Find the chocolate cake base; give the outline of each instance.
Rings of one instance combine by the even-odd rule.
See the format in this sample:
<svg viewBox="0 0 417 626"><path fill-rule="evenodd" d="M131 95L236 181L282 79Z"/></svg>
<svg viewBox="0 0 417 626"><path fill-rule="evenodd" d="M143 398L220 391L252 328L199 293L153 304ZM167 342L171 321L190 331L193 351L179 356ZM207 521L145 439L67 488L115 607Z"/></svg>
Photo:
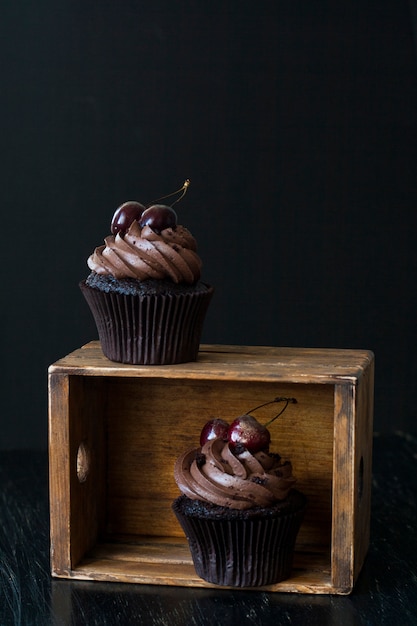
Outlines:
<svg viewBox="0 0 417 626"><path fill-rule="evenodd" d="M300 491L292 490L286 500L267 508L258 507L244 511L231 509L193 500L183 495L176 499L172 506L174 512L186 535L197 574L202 578L213 584L238 587L255 587L273 584L290 577L296 538L304 515L306 498Z"/></svg>
<svg viewBox="0 0 417 626"><path fill-rule="evenodd" d="M210 289L206 284L201 281L191 285L186 283L175 283L171 280L167 279L154 279L140 280L133 278L123 278L117 279L113 276L109 274L99 274L95 272L91 272L85 281L87 286L97 289L106 293L118 293L122 295L150 296L161 295L183 295L193 293L206 293Z"/></svg>
<svg viewBox="0 0 417 626"><path fill-rule="evenodd" d="M204 319L214 290L210 286L200 283L193 288L188 286L164 285L146 284L139 281L109 279L104 280L96 275L80 283L80 288L94 316L102 349L106 357L113 361L129 364L154 365L172 364L193 361L197 359Z"/></svg>

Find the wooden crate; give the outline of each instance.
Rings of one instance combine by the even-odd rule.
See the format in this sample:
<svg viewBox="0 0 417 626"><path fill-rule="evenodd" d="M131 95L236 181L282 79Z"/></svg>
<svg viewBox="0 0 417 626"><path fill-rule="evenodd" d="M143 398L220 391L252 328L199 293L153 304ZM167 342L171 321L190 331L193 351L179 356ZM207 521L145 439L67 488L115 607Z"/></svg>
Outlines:
<svg viewBox="0 0 417 626"><path fill-rule="evenodd" d="M298 488L308 496L309 506L298 537L292 577L283 582L263 588L269 591L345 594L350 593L363 563L369 543L374 361L372 352L357 350L314 349L202 345L197 362L170 366L131 366L114 363L104 358L98 342L92 342L49 367L49 429L51 557L52 575L65 578L200 587L214 587L196 576L185 537L171 510L171 502L179 493L173 477L174 460L185 448L197 446L201 427L213 416L229 420L278 395L295 397L297 401L271 426L272 450L292 460ZM265 421L272 415L266 408Z"/></svg>

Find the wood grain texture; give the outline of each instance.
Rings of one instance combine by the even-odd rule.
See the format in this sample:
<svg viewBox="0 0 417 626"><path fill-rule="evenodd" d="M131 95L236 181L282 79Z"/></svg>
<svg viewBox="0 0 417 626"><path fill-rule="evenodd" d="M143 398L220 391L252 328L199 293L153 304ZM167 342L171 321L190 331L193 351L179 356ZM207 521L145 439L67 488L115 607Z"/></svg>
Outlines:
<svg viewBox="0 0 417 626"><path fill-rule="evenodd" d="M197 446L201 428L208 419L220 417L230 422L253 407L277 396L294 396L297 400L272 427L272 449L292 461L298 488L308 496L309 506L295 546L298 567L291 579L269 589L314 593L350 593L366 552L369 533L370 472L368 462L371 457L372 408L373 356L369 351L299 349L239 346L203 346L197 362L173 366L122 366L109 362L102 354L97 342L92 342L50 366L50 426L52 571L56 577L126 581L168 585L209 586L195 575L190 556L184 561L184 545L177 554L175 546L185 537L170 507L179 493L173 477L173 466L178 455L184 448ZM155 545L165 546L166 553L155 563ZM258 414L260 421L267 421L272 413L266 408ZM356 532L364 533L359 541ZM359 479L361 494L358 500Z"/></svg>
<svg viewBox="0 0 417 626"><path fill-rule="evenodd" d="M355 581L358 577L365 560L370 539L370 521L371 517L373 450L372 441L373 435L374 389L375 363L373 361L364 374L364 378L358 386L356 418L354 429L355 434L354 463L353 471L354 479L353 491L354 499L353 503L354 517L354 552L353 575Z"/></svg>
<svg viewBox="0 0 417 626"><path fill-rule="evenodd" d="M264 380L270 377L276 381L282 379L288 382L324 384L333 384L337 381L349 380L353 382L360 378L374 358L370 350L354 350L299 348L289 348L254 346L202 345L197 362L162 366L134 366L114 363L104 357L98 341L92 341L50 366L50 372L63 371L73 374L92 376L138 377L142 376L161 378L191 378L235 380Z"/></svg>
<svg viewBox="0 0 417 626"><path fill-rule="evenodd" d="M351 385L336 385L335 392L334 452L333 486L332 493L332 543L331 558L332 584L335 589L347 593L351 591L353 587L354 534L353 465L353 457L356 391L356 387Z"/></svg>
<svg viewBox="0 0 417 626"><path fill-rule="evenodd" d="M51 556L52 569L61 575L68 575L71 569L71 545L72 541L70 523L70 474L69 409L69 377L63 373L49 376L49 475L50 497L50 522Z"/></svg>

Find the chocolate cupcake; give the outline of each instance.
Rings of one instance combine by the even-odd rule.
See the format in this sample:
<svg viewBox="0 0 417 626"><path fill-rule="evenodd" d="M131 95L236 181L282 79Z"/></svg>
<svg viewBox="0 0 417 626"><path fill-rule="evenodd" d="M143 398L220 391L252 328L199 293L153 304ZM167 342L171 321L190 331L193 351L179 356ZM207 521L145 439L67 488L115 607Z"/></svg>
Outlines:
<svg viewBox="0 0 417 626"><path fill-rule="evenodd" d="M248 414L237 419L229 427L224 421L219 427L219 420L214 420L216 427L203 429L199 447L185 452L177 459L174 470L174 476L182 494L173 502L172 508L187 538L196 572L203 579L216 585L242 587L256 587L274 584L288 578L291 574L295 544L306 506L306 496L294 488L296 481L292 474L292 462L282 460L280 456L269 452L269 431Z"/></svg>
<svg viewBox="0 0 417 626"><path fill-rule="evenodd" d="M201 261L197 253L196 240L186 228L177 224L177 216L172 207L157 204L147 208L136 202L127 202L120 206L114 215L111 227L112 234L105 238L104 245L97 247L87 261L91 272L87 278L79 284L94 317L103 353L112 361L131 364L154 365L172 364L196 360L205 317L214 289L201 281Z"/></svg>

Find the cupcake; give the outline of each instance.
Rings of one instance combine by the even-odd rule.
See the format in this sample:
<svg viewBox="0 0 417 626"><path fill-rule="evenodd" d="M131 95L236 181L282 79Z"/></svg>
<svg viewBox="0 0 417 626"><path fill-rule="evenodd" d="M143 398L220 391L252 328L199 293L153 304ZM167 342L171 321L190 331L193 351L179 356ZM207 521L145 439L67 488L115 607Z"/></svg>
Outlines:
<svg viewBox="0 0 417 626"><path fill-rule="evenodd" d="M199 447L184 452L175 462L174 477L182 494L173 501L172 508L187 538L195 569L201 578L213 584L236 587L255 587L274 584L286 579L291 575L295 542L304 515L306 496L294 488L296 481L293 475L291 461L282 459L279 454L269 452L270 436L269 430L248 413L228 424L220 419L210 420L201 431ZM285 400L287 405L296 399L278 398L273 402Z"/></svg>
<svg viewBox="0 0 417 626"><path fill-rule="evenodd" d="M121 205L115 212L111 225L111 234L104 239L104 245L97 247L88 259L88 265L91 271L87 278L80 283L80 288L93 314L103 352L110 360L130 364L155 365L172 364L196 360L205 316L213 293L213 288L200 280L201 274L201 260L197 253L196 240L185 227L177 224L177 215L172 206L153 204L147 208L139 202L130 201ZM187 180L183 187L184 193L189 184Z"/></svg>

